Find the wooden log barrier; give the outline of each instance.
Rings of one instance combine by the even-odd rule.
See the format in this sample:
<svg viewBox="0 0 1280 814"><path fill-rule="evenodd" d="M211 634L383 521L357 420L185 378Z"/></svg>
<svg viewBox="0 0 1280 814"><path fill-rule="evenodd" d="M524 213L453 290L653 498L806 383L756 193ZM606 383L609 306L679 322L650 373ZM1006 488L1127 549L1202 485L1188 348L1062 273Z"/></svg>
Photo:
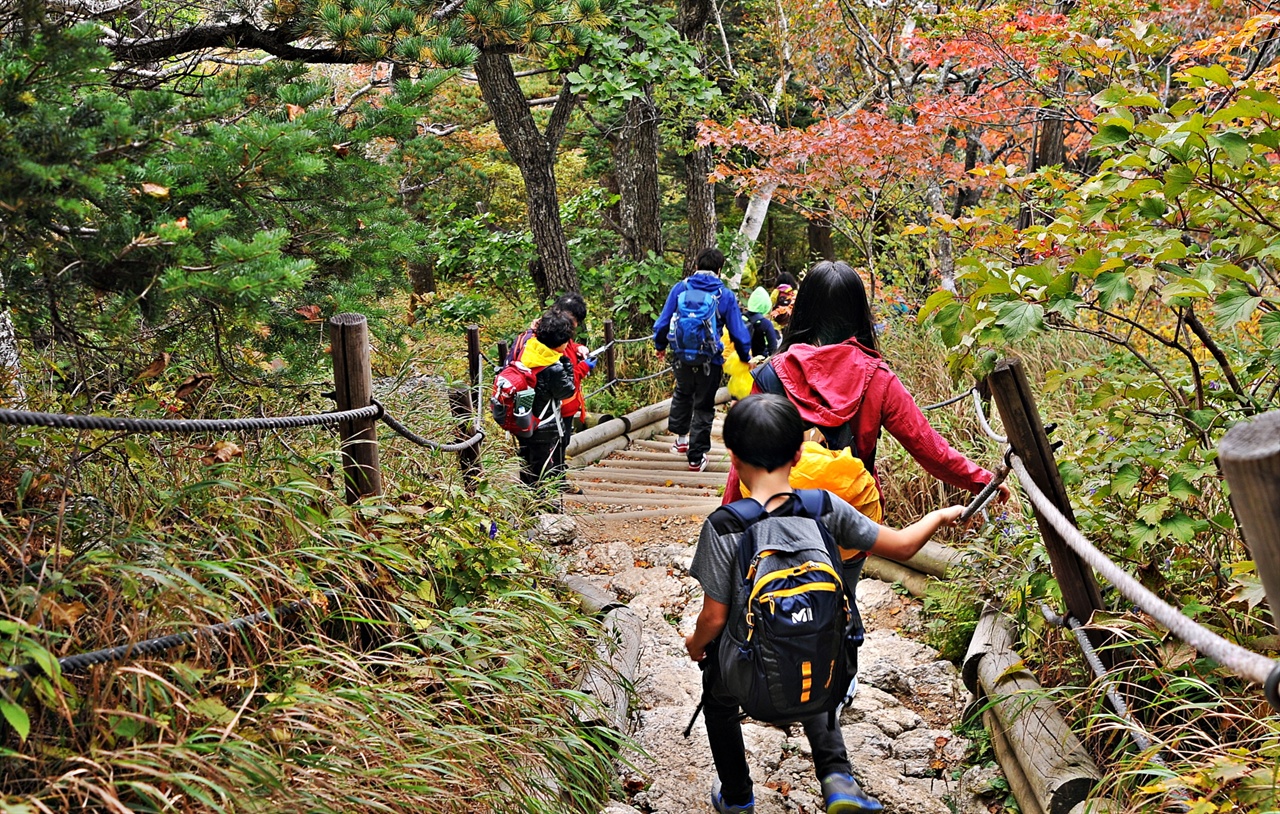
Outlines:
<svg viewBox="0 0 1280 814"><path fill-rule="evenodd" d="M580 691L595 698L596 703L579 707L576 713L579 722L588 725L603 725L624 734L630 730L629 699L638 671L642 642L642 623L639 616L626 605L611 608L604 616L601 635L596 648L602 660L585 671L579 686Z"/></svg>
<svg viewBox="0 0 1280 814"><path fill-rule="evenodd" d="M999 721L989 708L982 715L983 723L990 733L993 750L1011 791L1017 801L1022 814L1044 814L1039 801L1027 778Z"/></svg>
<svg viewBox="0 0 1280 814"><path fill-rule="evenodd" d="M1036 679L1022 664L1022 659L1015 650L1012 630L1006 618L997 612L988 610L981 618L962 667L966 682L974 675L979 693L988 699L989 708L1044 814L1068 814L1087 797L1101 779L1101 773ZM1007 768L1006 777L1017 772Z"/></svg>
<svg viewBox="0 0 1280 814"><path fill-rule="evenodd" d="M862 571L863 576L880 580L885 582L902 584L911 595L917 597L923 596L926 589L928 577L924 574L900 563L873 555L868 555Z"/></svg>
<svg viewBox="0 0 1280 814"><path fill-rule="evenodd" d="M1219 445L1219 462L1230 487L1232 507L1252 555L1273 615L1280 610L1280 411L1273 411L1235 425L1224 435Z"/></svg>
<svg viewBox="0 0 1280 814"><path fill-rule="evenodd" d="M643 407L626 415L598 425L575 435L572 439L566 452L569 457L574 457L587 450L606 442L630 433L632 428L644 426L667 419L670 413L671 399ZM729 401L728 389L722 387L716 393L716 405Z"/></svg>
<svg viewBox="0 0 1280 814"><path fill-rule="evenodd" d="M367 319L363 314L343 313L330 318L329 327L337 409L341 411L366 407L371 403L372 375ZM365 496L382 494L377 431L377 418L345 421L338 424L346 498L352 504Z"/></svg>

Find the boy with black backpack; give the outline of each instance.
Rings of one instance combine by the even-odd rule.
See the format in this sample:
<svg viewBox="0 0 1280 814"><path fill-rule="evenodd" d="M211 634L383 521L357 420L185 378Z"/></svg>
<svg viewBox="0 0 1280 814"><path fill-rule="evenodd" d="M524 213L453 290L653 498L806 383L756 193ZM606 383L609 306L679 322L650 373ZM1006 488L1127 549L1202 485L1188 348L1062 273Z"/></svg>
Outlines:
<svg viewBox="0 0 1280 814"><path fill-rule="evenodd" d="M779 395L757 394L742 400L727 413L723 437L740 477L755 496L720 507L704 522L690 572L703 585L704 601L694 631L685 641L689 657L703 667L703 710L718 779L711 792L711 807L722 814L754 813L752 784L745 756L739 713L772 723L801 723L810 743L827 814L870 814L884 809L879 802L865 795L853 778L837 716L856 668L856 649L863 633L853 594L857 577L840 564L863 551L902 561L915 554L938 528L956 523L964 507L936 510L900 531L871 522L839 497L822 490L792 491L787 478L800 456L805 426L794 404Z"/></svg>
<svg viewBox="0 0 1280 814"><path fill-rule="evenodd" d="M664 358L670 344L675 385L668 423L669 431L676 435L671 452L687 455L689 471L701 472L706 469L715 404L715 394L721 382L723 363L722 328L726 329L741 361L749 364L751 338L736 298L720 279L719 272L724 263L724 256L718 249L710 248L698 253L696 272L673 287L654 325L654 341L659 357Z"/></svg>

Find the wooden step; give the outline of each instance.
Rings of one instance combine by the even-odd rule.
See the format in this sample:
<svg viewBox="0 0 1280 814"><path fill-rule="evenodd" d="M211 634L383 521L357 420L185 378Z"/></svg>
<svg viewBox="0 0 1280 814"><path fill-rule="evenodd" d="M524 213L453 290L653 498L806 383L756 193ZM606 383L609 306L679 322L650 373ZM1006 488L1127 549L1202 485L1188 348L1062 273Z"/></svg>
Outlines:
<svg viewBox="0 0 1280 814"><path fill-rule="evenodd" d="M724 486L724 477L716 473L668 472L649 470L630 470L593 467L569 473L571 482L579 484L595 482L624 483L635 483L647 485L665 485L668 481L674 486L680 486L700 488L719 488Z"/></svg>
<svg viewBox="0 0 1280 814"><path fill-rule="evenodd" d="M702 507L709 502L704 498L698 498L686 500L647 496L643 497L626 495L583 495L565 494L562 499L565 503L635 506L664 506L682 510L697 506Z"/></svg>
<svg viewBox="0 0 1280 814"><path fill-rule="evenodd" d="M687 465L687 456L683 454L631 449L617 451L618 452L610 456L609 460L636 460L665 462L672 465L680 464ZM708 460L712 463L728 462L728 452L717 453L711 451L707 453Z"/></svg>
<svg viewBox="0 0 1280 814"><path fill-rule="evenodd" d="M632 442L628 452L637 451L656 452L670 454L678 454L684 456L680 453L671 453L671 441L662 442L647 440L636 440ZM721 445L712 443L709 454L727 456L727 449Z"/></svg>
<svg viewBox="0 0 1280 814"><path fill-rule="evenodd" d="M616 458L611 457L595 464L592 468L605 469L611 469L646 470L672 472L689 472L686 458L669 461L660 461ZM702 474L712 473L727 473L729 469L729 462L725 461L711 461ZM720 474L721 483L725 478L725 474Z"/></svg>
<svg viewBox="0 0 1280 814"><path fill-rule="evenodd" d="M643 519L664 517L677 518L703 519L720 505L718 502L710 503L699 505L693 505L676 508L656 508L630 511L608 512L589 512L574 515L585 521L602 520L608 519L619 520Z"/></svg>
<svg viewBox="0 0 1280 814"><path fill-rule="evenodd" d="M671 485L640 483L586 482L577 481L573 484L587 494L609 492L659 496L692 497L718 499L715 487L677 484Z"/></svg>

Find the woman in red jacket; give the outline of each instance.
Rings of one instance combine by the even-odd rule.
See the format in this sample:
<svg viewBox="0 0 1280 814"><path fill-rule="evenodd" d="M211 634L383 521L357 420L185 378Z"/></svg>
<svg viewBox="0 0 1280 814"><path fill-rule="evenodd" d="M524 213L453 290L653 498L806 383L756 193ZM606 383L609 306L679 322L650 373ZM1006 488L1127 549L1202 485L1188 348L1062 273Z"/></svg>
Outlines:
<svg viewBox="0 0 1280 814"><path fill-rule="evenodd" d="M994 476L954 449L932 428L915 401L877 352L869 303L860 276L844 261L817 263L804 278L796 296L790 324L777 355L754 371L754 391L783 394L796 405L805 421L821 430L830 449L850 448L875 477L876 446L882 428L887 429L928 473L951 485L977 494ZM728 503L741 497L737 473L730 471L722 502ZM999 487L1000 500L1007 499L1010 490L1003 484Z"/></svg>

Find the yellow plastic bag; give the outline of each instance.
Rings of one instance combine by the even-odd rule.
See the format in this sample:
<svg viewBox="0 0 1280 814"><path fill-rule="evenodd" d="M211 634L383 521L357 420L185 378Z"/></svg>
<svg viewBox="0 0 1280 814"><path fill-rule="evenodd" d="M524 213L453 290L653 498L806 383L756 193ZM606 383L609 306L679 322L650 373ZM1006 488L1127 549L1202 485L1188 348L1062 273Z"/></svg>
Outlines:
<svg viewBox="0 0 1280 814"><path fill-rule="evenodd" d="M724 346L723 359L723 370L729 376L728 389L731 397L735 399L741 399L749 395L753 386L753 380L750 366L740 360L729 338L727 331L722 334L722 341Z"/></svg>
<svg viewBox="0 0 1280 814"><path fill-rule="evenodd" d="M883 517L880 495L876 482L861 460L853 456L849 449L833 451L812 440L803 443L801 459L791 471L789 481L793 489L822 488L841 497L874 522L879 523ZM744 497L751 496L744 483L740 488Z"/></svg>
<svg viewBox="0 0 1280 814"><path fill-rule="evenodd" d="M727 387L730 395L733 399L742 399L750 395L754 382L749 370L747 369L734 374L730 376Z"/></svg>

